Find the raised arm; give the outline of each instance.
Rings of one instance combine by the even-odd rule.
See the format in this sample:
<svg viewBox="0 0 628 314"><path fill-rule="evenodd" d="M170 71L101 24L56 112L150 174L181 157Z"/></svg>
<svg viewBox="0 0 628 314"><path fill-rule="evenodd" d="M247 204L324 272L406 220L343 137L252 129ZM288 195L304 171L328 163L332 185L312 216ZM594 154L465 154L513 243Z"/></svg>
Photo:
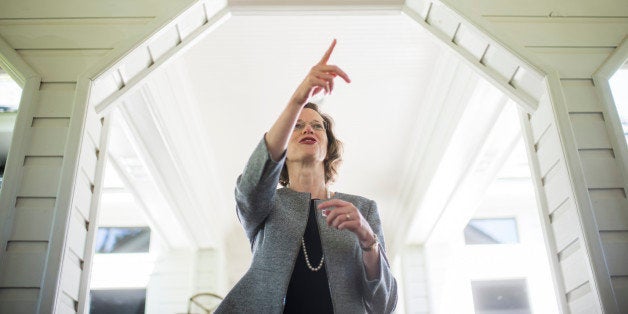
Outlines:
<svg viewBox="0 0 628 314"><path fill-rule="evenodd" d="M271 159L275 161L279 160L286 149L287 145L295 124L302 109L313 96L321 92L328 94L332 92L334 87L334 77L339 76L348 83L350 82L348 75L337 66L327 64L330 57L336 44L335 38L322 58L310 71L295 91L286 107L268 132L265 137L266 142Z"/></svg>

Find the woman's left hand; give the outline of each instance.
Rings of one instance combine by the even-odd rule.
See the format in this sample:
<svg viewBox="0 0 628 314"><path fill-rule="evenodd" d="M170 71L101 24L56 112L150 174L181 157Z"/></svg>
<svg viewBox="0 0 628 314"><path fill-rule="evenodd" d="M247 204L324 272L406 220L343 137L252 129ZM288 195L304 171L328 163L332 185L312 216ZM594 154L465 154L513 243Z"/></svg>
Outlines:
<svg viewBox="0 0 628 314"><path fill-rule="evenodd" d="M373 235L374 233L369 224L356 207L352 203L338 199L331 199L318 205L318 209L327 211L326 223L330 226L342 230L347 229L355 234L363 247L367 246L372 244L374 238ZM328 209L331 207L336 207L332 210Z"/></svg>

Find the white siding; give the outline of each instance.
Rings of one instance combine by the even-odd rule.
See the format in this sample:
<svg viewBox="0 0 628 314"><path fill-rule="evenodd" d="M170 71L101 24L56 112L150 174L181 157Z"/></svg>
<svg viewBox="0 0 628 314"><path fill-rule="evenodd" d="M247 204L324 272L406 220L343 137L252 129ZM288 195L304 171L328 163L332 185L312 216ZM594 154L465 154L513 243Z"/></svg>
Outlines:
<svg viewBox="0 0 628 314"><path fill-rule="evenodd" d="M93 109L86 111L88 84L82 83L80 77L87 75L96 64L121 55L136 41L152 31L153 23L165 20L189 1L148 0L125 2L107 0L87 5L80 1L70 0L51 2L35 0L9 0L0 2L0 32L2 51L10 54L10 61L21 67L16 70L27 82L16 128L16 135L20 140L13 144L5 184L1 201L3 217L9 217L8 231L3 231L1 241L4 251L0 257L0 313L35 313L37 308L44 313L76 313L79 305L81 279L85 261L89 226L94 187L98 182L97 174L102 132L102 121Z"/></svg>
<svg viewBox="0 0 628 314"><path fill-rule="evenodd" d="M398 281L398 285L403 285L404 295L398 295L399 303L404 302L406 313L429 313L430 309L429 305L428 284L427 271L425 263L425 258L424 247L415 245L413 246L406 246L403 251L401 258L402 276L402 281Z"/></svg>
<svg viewBox="0 0 628 314"><path fill-rule="evenodd" d="M457 0L455 5L474 20L498 34L500 39L524 49L520 51L548 71L556 71L560 84L551 86L553 114L542 113L543 108L533 115L531 120L535 146L549 211L551 226L564 279L569 310L575 313L591 313L603 310L594 307L596 295L601 294L601 307L608 312L627 312L626 302L622 302L622 285L614 282L623 282L628 274L620 264L625 264L628 252L628 245L624 240L624 232L628 232L628 209L625 191L625 173L616 156L616 145L626 145L608 134L611 127L605 107L598 96L599 90L593 83L592 76L604 63L628 33L628 6L622 0L609 0L594 4L585 0L552 2L542 1L510 2L481 0L477 11L472 11L468 5ZM577 152L577 159L567 163L558 161L570 153L564 150ZM547 120L554 121L560 119L564 121L546 131ZM589 193L574 198L574 192L581 188ZM560 181L552 180L552 171L557 173ZM583 273L592 276L584 282ZM604 256L596 257L597 252L604 252ZM586 265L589 259L594 264ZM583 183L578 173L583 175ZM562 143L562 149L556 148Z"/></svg>
<svg viewBox="0 0 628 314"><path fill-rule="evenodd" d="M422 0L409 0L403 9L405 13L427 29L438 39L457 53L489 81L494 84L511 97L519 101L521 105L531 111L536 110L543 86L542 73L533 66L517 56L513 51L507 49L473 24L446 5L438 1Z"/></svg>

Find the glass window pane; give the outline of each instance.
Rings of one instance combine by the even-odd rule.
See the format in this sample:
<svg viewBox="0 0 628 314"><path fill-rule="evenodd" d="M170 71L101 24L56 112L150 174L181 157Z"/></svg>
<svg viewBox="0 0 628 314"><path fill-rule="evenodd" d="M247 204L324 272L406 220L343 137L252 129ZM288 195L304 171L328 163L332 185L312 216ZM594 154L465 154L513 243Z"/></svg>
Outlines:
<svg viewBox="0 0 628 314"><path fill-rule="evenodd" d="M628 89L625 87L628 86L628 66L625 65L615 73L609 80L609 82L614 100L626 140L628 141Z"/></svg>
<svg viewBox="0 0 628 314"><path fill-rule="evenodd" d="M90 295L90 314L109 314L113 313L120 314L141 314L145 313L146 289L122 289L118 290L91 290Z"/></svg>
<svg viewBox="0 0 628 314"><path fill-rule="evenodd" d="M517 279L513 280L477 281L471 281L475 312L477 314L493 314L497 313L506 314L518 314L531 313L529 304L525 279Z"/></svg>
<svg viewBox="0 0 628 314"><path fill-rule="evenodd" d="M146 227L99 227L97 235L95 249L96 253L143 253L149 251L150 239L150 228Z"/></svg>
<svg viewBox="0 0 628 314"><path fill-rule="evenodd" d="M516 221L514 218L501 218L499 219L471 219L464 230L465 242L467 244L510 244L519 242Z"/></svg>
<svg viewBox="0 0 628 314"><path fill-rule="evenodd" d="M2 186L3 176L11 142L18 109L22 91L20 86L0 67L0 189Z"/></svg>
<svg viewBox="0 0 628 314"><path fill-rule="evenodd" d="M18 109L22 91L20 86L0 67L0 112L16 112Z"/></svg>

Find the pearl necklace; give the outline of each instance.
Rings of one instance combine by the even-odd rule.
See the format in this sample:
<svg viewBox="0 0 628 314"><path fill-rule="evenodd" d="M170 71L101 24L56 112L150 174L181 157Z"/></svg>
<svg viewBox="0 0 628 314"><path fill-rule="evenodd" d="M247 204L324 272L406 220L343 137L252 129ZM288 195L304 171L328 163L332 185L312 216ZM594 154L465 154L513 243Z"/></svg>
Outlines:
<svg viewBox="0 0 628 314"><path fill-rule="evenodd" d="M306 264L309 269L314 272L319 271L322 267L324 263L324 254L322 254L321 259L318 266L317 267L313 267L310 262L305 243L303 236L301 240L301 242L304 255Z"/></svg>
<svg viewBox="0 0 628 314"><path fill-rule="evenodd" d="M303 251L306 264L306 265L311 271L315 272L319 271L322 267L324 263L324 254L322 254L321 259L317 267L313 267L309 259L309 256L306 247L304 238L302 235L301 244ZM327 199L330 199L330 191L326 188Z"/></svg>

